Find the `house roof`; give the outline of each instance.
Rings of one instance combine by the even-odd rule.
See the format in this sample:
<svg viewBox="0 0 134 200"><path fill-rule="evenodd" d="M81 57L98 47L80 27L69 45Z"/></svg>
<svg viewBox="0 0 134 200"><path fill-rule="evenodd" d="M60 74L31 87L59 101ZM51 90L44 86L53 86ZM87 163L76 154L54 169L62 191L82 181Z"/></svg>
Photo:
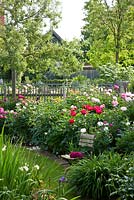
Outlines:
<svg viewBox="0 0 134 200"><path fill-rule="evenodd" d="M55 42L62 43L63 39L53 30L52 31L52 41Z"/></svg>

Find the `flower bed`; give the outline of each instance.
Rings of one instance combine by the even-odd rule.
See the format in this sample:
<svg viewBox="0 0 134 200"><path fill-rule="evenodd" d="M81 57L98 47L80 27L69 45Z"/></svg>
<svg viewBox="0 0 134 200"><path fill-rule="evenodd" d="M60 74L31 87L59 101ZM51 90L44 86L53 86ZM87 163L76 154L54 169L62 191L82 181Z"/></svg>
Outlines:
<svg viewBox="0 0 134 200"><path fill-rule="evenodd" d="M59 99L54 99L49 102L32 102L25 99L25 97L21 98L21 94L18 99L15 105L14 110L6 110L2 107L0 108L1 128L4 121L6 124L5 130L15 141L19 138L23 138L23 142L27 144L40 146L43 149L48 150L56 154L68 153L72 150L74 151L78 151L78 145L80 133L83 132L92 134L96 134L96 138L94 148L95 153L98 154L106 150L110 150L113 148L121 152L125 151L130 152L132 148L131 142L134 137L132 133L134 128L134 104L133 106L134 95L130 93L124 93L122 94L118 93L117 85L114 90L109 89L103 91L97 88L91 88L89 92L75 93L71 93L65 100L58 98ZM130 146L123 145L124 136L130 142Z"/></svg>

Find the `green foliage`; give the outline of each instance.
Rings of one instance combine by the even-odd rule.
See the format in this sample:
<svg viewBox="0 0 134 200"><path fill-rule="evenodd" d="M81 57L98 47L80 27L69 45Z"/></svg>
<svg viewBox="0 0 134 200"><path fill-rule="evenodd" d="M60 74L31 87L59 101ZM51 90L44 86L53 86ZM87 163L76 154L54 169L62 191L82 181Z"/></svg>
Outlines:
<svg viewBox="0 0 134 200"><path fill-rule="evenodd" d="M122 200L129 200L127 199L132 200L134 197L134 161L133 159L125 158L125 160L129 160L126 162L129 162L129 165L128 165L126 173L121 176L119 176L117 172L117 174L112 174L111 178L108 181L108 183L111 187L112 185L114 189L113 191L110 195L110 196L119 195ZM114 183L118 183L118 187L116 187ZM133 157L133 153L132 155L131 153L129 157Z"/></svg>
<svg viewBox="0 0 134 200"><path fill-rule="evenodd" d="M134 79L132 79L129 83L128 87L131 92L134 93Z"/></svg>
<svg viewBox="0 0 134 200"><path fill-rule="evenodd" d="M112 182L114 184L112 185L108 184L110 178L115 176L116 174L121 180L121 177L126 175L126 170L130 169L129 168L129 166L130 162L133 167L134 161L131 157L127 160L126 157L122 157L118 154L112 153L106 153L104 154L98 156L98 157L94 156L90 159L84 159L80 161L76 164L70 167L67 173L68 181L70 189L72 187L75 192L85 198L90 198L94 200L99 199L109 199L111 193L114 191L115 187L117 188L121 187L117 179ZM119 193L117 193L113 194L114 198L119 197ZM131 174L129 178L131 179L132 178L133 180L133 174Z"/></svg>
<svg viewBox="0 0 134 200"><path fill-rule="evenodd" d="M98 67L98 70L100 77L103 81L103 82L107 83L108 82L112 82L112 83L117 81L119 80L130 81L131 83L134 72L134 70L133 66L124 67L118 64L114 65L109 63Z"/></svg>
<svg viewBox="0 0 134 200"><path fill-rule="evenodd" d="M63 169L54 161L49 160L48 158L44 157L43 156L21 147L21 144L18 144L12 145L9 140L7 142L6 140L3 136L3 130L0 136L0 161L1 159L0 168L0 198L1 200L8 199L8 200L21 199L21 198L29 200L34 198L38 196L41 190L44 190L43 194L48 198L53 195L53 199L54 198L58 197L57 190L59 177L63 174ZM49 193L46 192L49 191Z"/></svg>
<svg viewBox="0 0 134 200"><path fill-rule="evenodd" d="M131 153L134 149L134 128L133 126L132 130L127 130L123 132L125 133L121 134L121 136L122 137L118 138L117 137L116 148L120 153Z"/></svg>
<svg viewBox="0 0 134 200"><path fill-rule="evenodd" d="M84 54L86 61L94 66L98 66L103 65L107 63L120 63L124 66L129 66L133 65L133 58L134 54L132 44L133 38L134 40L133 33L133 28L134 24L133 20L134 16L133 14L134 6L132 2L127 0L119 1L113 0L110 5L107 0L103 1L97 0L91 0L86 2L84 7L85 13L85 19L84 17L85 24L82 31L83 41L83 46Z"/></svg>
<svg viewBox="0 0 134 200"><path fill-rule="evenodd" d="M50 22L52 27L56 26L59 20L59 10L58 12L59 4L59 0L53 1L45 0L33 1L27 0L24 2L17 2L13 0L10 1L4 0L1 5L4 10L6 21L2 28L3 28L3 33L0 37L1 42L0 65L4 70L13 69L17 71L18 76L26 71L28 66L28 70L33 70L37 72L39 67L48 68L44 66L44 62L39 55L43 52L47 42L51 40L51 33L43 36L42 29L48 26L48 19ZM49 42L46 47L49 48Z"/></svg>
<svg viewBox="0 0 134 200"><path fill-rule="evenodd" d="M122 137L127 132L131 135L132 128L133 124L133 105L132 94L130 93L120 95L119 91L114 90L110 89L99 88L90 86L86 91L86 89L70 91L70 93L66 99L57 98L51 99L45 102L40 101L36 102L27 100L20 100L16 103L15 110L16 112L7 110L4 115L2 112L0 116L1 128L5 120L6 124L5 129L5 133L15 140L22 138L23 142L28 145L31 144L40 146L43 150L48 150L56 154L68 153L72 145L74 149L78 149L78 143L80 134L82 128L86 129L86 133L92 134L96 134L96 139L94 145L94 152L96 155L105 150L109 151L114 148L117 152L116 144L117 146L117 138ZM100 112L98 113L96 112L96 108ZM128 95L124 98L123 95Z"/></svg>
<svg viewBox="0 0 134 200"><path fill-rule="evenodd" d="M10 142L5 140L3 136L3 131L0 137L0 157L1 161L0 168L0 200L9 199L7 200L23 199L27 200L34 199L44 199L44 200L52 198L56 200L59 199L67 199L60 197L64 194L59 193L59 179L64 171L62 167L56 162L51 160L46 157L39 154L39 152L32 152L29 148L29 150L21 147L21 144L12 145ZM71 200L79 198L75 197Z"/></svg>

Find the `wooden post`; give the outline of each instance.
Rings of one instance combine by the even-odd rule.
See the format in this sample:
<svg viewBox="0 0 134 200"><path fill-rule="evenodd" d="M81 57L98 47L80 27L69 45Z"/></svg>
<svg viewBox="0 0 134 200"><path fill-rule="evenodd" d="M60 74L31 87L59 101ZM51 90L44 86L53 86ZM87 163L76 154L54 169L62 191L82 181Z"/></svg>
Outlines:
<svg viewBox="0 0 134 200"><path fill-rule="evenodd" d="M16 73L15 69L12 69L12 98L15 99L16 99Z"/></svg>

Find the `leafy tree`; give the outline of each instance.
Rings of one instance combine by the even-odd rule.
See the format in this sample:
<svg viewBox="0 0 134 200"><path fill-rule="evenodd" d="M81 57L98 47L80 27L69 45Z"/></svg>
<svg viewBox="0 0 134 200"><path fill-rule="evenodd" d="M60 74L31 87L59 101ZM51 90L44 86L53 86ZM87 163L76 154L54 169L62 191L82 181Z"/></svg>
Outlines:
<svg viewBox="0 0 134 200"><path fill-rule="evenodd" d="M60 13L58 9L59 7L58 0L27 0L23 1L13 0L3 0L1 7L4 12L5 18L5 24L0 27L3 32L0 36L0 63L1 69L6 70L4 71L11 69L12 73L12 80L13 85L12 87L14 96L15 92L16 74L17 71L17 80L20 80L24 73L30 74L34 75L36 79L40 80L44 75L45 71L49 70L58 75L63 75L67 77L71 74L81 69L81 64L79 56L81 53L79 43L79 41L74 41L70 42L64 41L60 44L52 42L52 32L53 28L57 26L60 18ZM3 15L2 11L0 15Z"/></svg>
<svg viewBox="0 0 134 200"><path fill-rule="evenodd" d="M111 5L109 5L107 0L101 1L103 0L91 0L86 2L84 7L85 11L85 24L83 28L82 34L84 42L84 48L86 57L91 64L96 65L100 65L105 64L109 62L114 63L124 62L125 59L125 64L133 64L132 61L134 56L134 52L132 46L132 42L134 39L133 33L134 23L134 5L132 1L128 0L113 0Z"/></svg>
<svg viewBox="0 0 134 200"><path fill-rule="evenodd" d="M3 34L0 35L1 42L2 44L1 48L2 54L0 55L1 65L4 69L12 69L13 87L13 94L15 91L15 74L16 76L15 70L19 74L25 71L28 66L27 57L31 55L34 59L36 54L40 54L40 51L42 51L42 48L37 48L37 44L41 42L43 38L41 37L41 33L44 28L52 27L56 26L59 20L58 4L58 0L27 0L23 1L13 0L2 0L1 8L4 12L5 20L5 25L0 27L3 31ZM2 16L2 11L1 13Z"/></svg>

